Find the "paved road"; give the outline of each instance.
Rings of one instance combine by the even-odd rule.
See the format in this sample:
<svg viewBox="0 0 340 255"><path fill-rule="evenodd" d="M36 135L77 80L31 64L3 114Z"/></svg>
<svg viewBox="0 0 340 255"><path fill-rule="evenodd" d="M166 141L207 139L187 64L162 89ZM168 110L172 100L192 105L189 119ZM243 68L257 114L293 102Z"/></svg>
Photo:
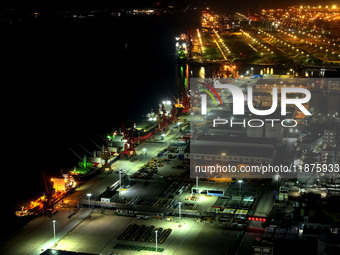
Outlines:
<svg viewBox="0 0 340 255"><path fill-rule="evenodd" d="M9 239L5 243L1 244L0 253L2 255L38 255L44 250L48 248L53 247L54 243L53 226L52 220L56 220L56 242L57 242L70 232L73 229L87 217L91 212L87 209L83 209L78 211L73 217L69 218L67 217L74 211L70 209L62 209L51 217L46 216L42 216L37 218L29 223Z"/></svg>
<svg viewBox="0 0 340 255"><path fill-rule="evenodd" d="M68 233L89 216L90 210L86 208L80 210L70 218L67 217L75 211L71 208L59 208L57 213L51 217L45 216L38 217L30 222L5 242L1 244L0 251L0 255L38 255L44 250L54 246L53 227L52 220L56 220L56 242L63 239ZM117 169L121 168L127 170L127 174L132 174L153 157L157 156L160 150L165 149L179 133L178 129L173 128L162 142L145 142L136 147L137 155L134 160L120 160L113 163L113 169ZM94 177L81 186L73 193L64 198L65 202L69 201L70 205L76 205L79 200L87 198L86 194L91 193L92 195L91 199L95 199L106 190L106 188L114 183L119 179L119 175L115 173L108 174L106 171ZM147 155L144 158L144 153L143 148L146 148Z"/></svg>
<svg viewBox="0 0 340 255"><path fill-rule="evenodd" d="M246 232L244 238L243 237L242 243L238 250L236 254L238 255L247 254L252 254L252 245L254 241L258 238L261 238L262 233L258 233Z"/></svg>
<svg viewBox="0 0 340 255"><path fill-rule="evenodd" d="M158 254L171 255L204 255L208 254L215 255L225 254L234 243L238 235L238 231L226 230L222 227L215 224L197 223L195 219L187 218L181 220L181 228L178 220L169 221L156 219L144 220L139 220L135 218L102 214L98 213L93 213L91 219L86 219L68 236L58 243L57 249L84 251L91 253L107 255L113 252L123 255L142 254L154 254L156 253L131 251L125 250L119 250L112 248L118 243L122 243L132 245L154 246L154 243L146 242L121 241L116 238L125 230L128 225L133 224L160 227L164 229L170 228L172 231L170 235L164 243L157 246L166 250Z"/></svg>
<svg viewBox="0 0 340 255"><path fill-rule="evenodd" d="M267 189L263 194L255 210L255 211L254 215L258 216L262 216L264 217L268 215L268 214L271 210L272 209L275 197L275 194L273 190L271 189Z"/></svg>

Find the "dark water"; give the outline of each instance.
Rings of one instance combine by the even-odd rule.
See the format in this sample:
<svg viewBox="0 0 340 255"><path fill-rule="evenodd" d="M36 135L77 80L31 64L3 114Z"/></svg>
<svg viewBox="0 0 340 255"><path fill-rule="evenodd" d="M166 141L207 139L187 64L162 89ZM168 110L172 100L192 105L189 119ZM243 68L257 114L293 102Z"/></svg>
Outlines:
<svg viewBox="0 0 340 255"><path fill-rule="evenodd" d="M2 124L5 130L2 134L4 152L2 156L3 165L2 170L3 183L1 188L2 200L0 223L2 227L8 225L8 218L13 218L14 210L19 209L24 201L38 195L43 192L40 174L43 169L49 174L59 173L61 168L68 168L78 163L78 158L68 150L69 146L81 156L85 153L77 144L77 142L92 152L95 147L86 137L90 137L101 145L103 140L96 134L104 135L120 127L123 120L128 122L156 108L158 103L166 98L180 95L179 77L177 71L175 49L175 36L186 32L188 28L197 25L198 16L180 13L170 15L125 17L77 22L49 20L23 25L7 26L1 34L5 41L4 46L6 69L1 71L9 78L2 82L3 95L2 108Z"/></svg>

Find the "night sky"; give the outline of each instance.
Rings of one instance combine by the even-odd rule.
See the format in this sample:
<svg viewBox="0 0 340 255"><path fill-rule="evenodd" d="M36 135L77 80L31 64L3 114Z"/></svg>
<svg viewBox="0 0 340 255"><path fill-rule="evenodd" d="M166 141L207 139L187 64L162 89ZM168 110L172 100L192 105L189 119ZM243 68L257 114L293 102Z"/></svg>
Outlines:
<svg viewBox="0 0 340 255"><path fill-rule="evenodd" d="M22 8L34 8L42 10L51 10L67 8L98 8L102 7L107 8L134 8L153 7L158 2L162 6L172 5L176 7L184 7L189 5L204 6L208 6L216 10L231 11L246 11L247 8L253 9L264 8L283 8L292 5L309 5L313 6L322 4L325 5L339 4L340 1L300 0L302 1L288 0L283 1L279 0L261 0L255 1L251 0L233 1L211 0L142 0L140 1L136 0L116 1L100 0L92 1L70 0L53 0L49 1L37 0L27 1L23 2L18 0L6 0L1 2L1 6L14 6Z"/></svg>

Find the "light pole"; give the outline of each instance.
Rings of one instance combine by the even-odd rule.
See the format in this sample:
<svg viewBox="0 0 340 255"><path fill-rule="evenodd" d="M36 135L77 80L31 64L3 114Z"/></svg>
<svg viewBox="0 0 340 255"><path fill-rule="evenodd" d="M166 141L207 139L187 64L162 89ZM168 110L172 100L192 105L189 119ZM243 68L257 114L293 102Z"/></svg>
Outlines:
<svg viewBox="0 0 340 255"><path fill-rule="evenodd" d="M121 175L122 171L120 169L119 172L119 177L120 189L121 191L121 182L122 184Z"/></svg>
<svg viewBox="0 0 340 255"><path fill-rule="evenodd" d="M179 204L179 220L181 220L181 208L182 202L177 203Z"/></svg>
<svg viewBox="0 0 340 255"><path fill-rule="evenodd" d="M54 246L56 243L56 239L55 226L56 220L52 220L53 227L54 241Z"/></svg>
<svg viewBox="0 0 340 255"><path fill-rule="evenodd" d="M143 150L144 154L144 160L146 156L146 148L141 149Z"/></svg>
<svg viewBox="0 0 340 255"><path fill-rule="evenodd" d="M163 141L166 136L165 134L164 134L165 133L161 134L162 139Z"/></svg>
<svg viewBox="0 0 340 255"><path fill-rule="evenodd" d="M155 242L156 254L158 250L158 231L156 228L155 233Z"/></svg>
<svg viewBox="0 0 340 255"><path fill-rule="evenodd" d="M243 180L238 180L239 186L239 196L241 196L241 186L243 182Z"/></svg>
<svg viewBox="0 0 340 255"><path fill-rule="evenodd" d="M90 193L88 193L87 196L88 197L89 209L91 208L91 198L92 194Z"/></svg>

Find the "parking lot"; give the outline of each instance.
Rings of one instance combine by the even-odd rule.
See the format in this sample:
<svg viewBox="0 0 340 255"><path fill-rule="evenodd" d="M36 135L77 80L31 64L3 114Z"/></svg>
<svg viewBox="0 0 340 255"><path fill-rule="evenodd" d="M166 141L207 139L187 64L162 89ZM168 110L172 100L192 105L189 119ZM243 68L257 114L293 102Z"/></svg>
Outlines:
<svg viewBox="0 0 340 255"><path fill-rule="evenodd" d="M209 254L225 254L227 247L232 247L238 235L238 231L226 230L217 224L197 222L197 220L188 218L182 219L179 223L178 219L172 220L160 220L156 219L140 220L134 217L128 217L109 215L105 213L93 212L91 218L85 220L69 234L62 239L56 247L58 249L101 254L109 254L111 253L125 255L133 254L137 251L120 249L113 247L125 247L117 244L125 244L128 249L132 245L146 247L154 247L156 242L143 242L118 239L130 225L135 224L139 226L143 225L150 230L153 226L154 228L171 229L171 232L163 243L159 243L158 247L165 250L158 254L192 255ZM150 254L150 251L139 251L139 254Z"/></svg>
<svg viewBox="0 0 340 255"><path fill-rule="evenodd" d="M179 181L171 182L162 180L164 181L152 181L145 183L144 181L140 181L133 184L126 190L121 191L121 196L125 198L128 204L143 205L154 207L159 207L164 208L165 214L167 208L172 209L178 208L178 202L182 202L181 208L187 210L195 210L199 212L204 212L208 211L210 207L214 205L218 198L219 197L200 194L191 194L191 188L196 185L192 182L183 182ZM216 183L202 183L199 185L207 185L214 188L219 189L226 186L226 184Z"/></svg>

